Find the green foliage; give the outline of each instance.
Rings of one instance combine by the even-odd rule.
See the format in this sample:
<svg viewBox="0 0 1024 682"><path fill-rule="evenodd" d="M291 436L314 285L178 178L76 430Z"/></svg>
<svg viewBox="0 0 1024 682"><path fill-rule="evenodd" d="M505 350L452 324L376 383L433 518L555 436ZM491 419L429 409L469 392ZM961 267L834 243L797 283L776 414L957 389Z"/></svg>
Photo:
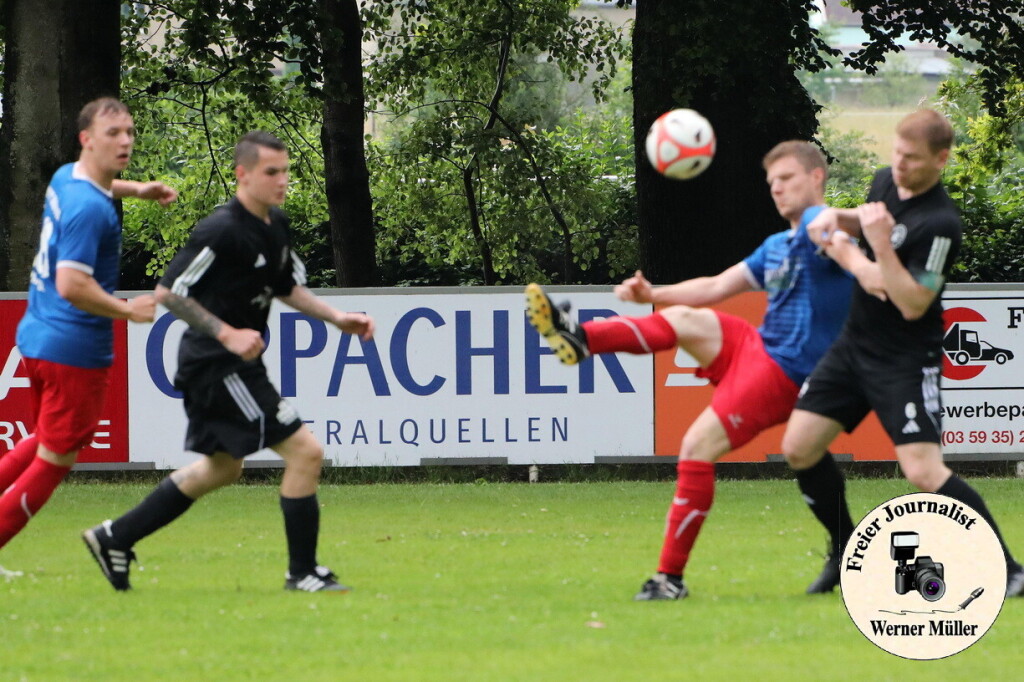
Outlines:
<svg viewBox="0 0 1024 682"><path fill-rule="evenodd" d="M997 117L988 112L982 101L984 83L979 76L961 76L946 81L940 89L941 104L950 117L957 132L958 142L944 176L947 189L960 207L965 226L964 239L960 256L952 274L953 281L1007 282L1024 280L1024 142L1024 83L1019 78L1002 86L1007 96L1002 105L1003 116Z"/></svg>
<svg viewBox="0 0 1024 682"><path fill-rule="evenodd" d="M876 155L866 149L866 141L863 133L855 132L841 132L823 122L819 128L818 140L829 159L829 176L826 188L826 203L830 206L842 208L853 207L863 203L873 173L879 165L879 160Z"/></svg>
<svg viewBox="0 0 1024 682"><path fill-rule="evenodd" d="M496 283L555 277L560 281L581 281L610 246L614 261L608 269L617 273L624 255L617 232L622 215L600 211L630 198L628 194L600 176L610 174L625 178L632 152L628 129L619 128L617 137L601 141L575 138L563 102L569 83L588 80L594 97L600 101L616 73L617 61L628 52L619 31L599 21L570 15L575 1L515 2L496 0L471 5L453 0L433 3L377 2L378 15L367 19L367 30L377 38L378 53L367 67L367 96L398 115L387 134L389 141L371 152L380 260L385 271L396 272L424 259L458 282ZM628 153L610 153L622 160L613 173L603 173L604 160L586 158L587 153L606 154L629 143ZM415 268L403 283L420 282L423 274Z"/></svg>
<svg viewBox="0 0 1024 682"><path fill-rule="evenodd" d="M544 281L565 270L565 251L576 281L604 281L636 266L632 189L625 181L601 179L605 176L632 177L632 145L627 119L620 115L580 127L585 119L566 112L566 93L584 82L598 101L614 78L617 94L626 89L616 61L628 52L617 31L591 18L572 18L568 0L510 3L498 0L471 8L453 0L447 3L380 2L361 8L367 37L376 41L379 50L367 67L367 89L373 98L394 111L406 112L369 151L372 192L376 198L379 258L387 284L481 283L483 254L504 282L527 277ZM254 127L269 130L289 142L293 175L286 209L291 217L296 248L304 255L313 285L333 285L334 269L323 186L324 159L320 146L322 58L315 5L281 0L174 0L165 4L137 5L124 14L124 96L134 110L140 135L129 178L163 178L181 192L180 202L166 210L147 202L125 202L125 287L147 288L187 237L192 225L232 195L231 149L237 136ZM477 200L479 233L472 233L468 197ZM285 65L284 75L275 75L271 59Z"/></svg>
<svg viewBox="0 0 1024 682"><path fill-rule="evenodd" d="M931 42L955 56L980 67L977 78L983 100L994 115L1003 116L1004 99L1012 98L1007 86L1024 76L1024 26L1020 18L1020 0L990 0L984 3L964 2L960 0L849 0L850 7L863 13L863 26L868 35L868 43L843 61L851 67L873 73L889 58L889 54L901 50L897 41L903 34L922 42Z"/></svg>
<svg viewBox="0 0 1024 682"><path fill-rule="evenodd" d="M239 47L226 38L236 27L204 15L202 19L219 30L213 44L223 48L196 48L195 20L180 22L181 15L157 6L146 13L130 14L123 19L122 97L132 109L139 135L127 179L160 178L177 189L181 198L167 210L151 202L124 201L124 288L149 288L175 253L184 244L193 225L234 194L233 150L236 139L249 130L264 129L287 142L291 153L291 183L285 209L291 220L296 249L305 257L312 286L332 286L334 262L330 255L326 200L323 191L323 159L319 144L320 106L299 83L300 75L276 76L266 64L240 66ZM179 12L196 11L191 2L180 2L172 7ZM159 41L151 39L156 25L165 29Z"/></svg>
<svg viewBox="0 0 1024 682"><path fill-rule="evenodd" d="M508 139L462 129L454 115L445 120L424 119L416 122L389 145L371 144L369 164L375 169L373 186L378 226L378 249L384 271L407 274L394 283L402 285L422 283L424 264L443 275L442 284L482 284L478 244L467 228L467 196L462 174L470 162L478 181L472 185L480 210L481 222L500 281L509 282L560 280L562 250L567 238L572 245L572 260L579 273L575 282L595 283L613 281L636 267L635 213L633 207L631 121L626 117L595 118L579 111L569 122L550 131L525 130L520 134L539 168L544 168L546 187L570 231L566 236L554 228L548 203L540 193L534 168ZM472 156L454 157L460 149L472 149Z"/></svg>

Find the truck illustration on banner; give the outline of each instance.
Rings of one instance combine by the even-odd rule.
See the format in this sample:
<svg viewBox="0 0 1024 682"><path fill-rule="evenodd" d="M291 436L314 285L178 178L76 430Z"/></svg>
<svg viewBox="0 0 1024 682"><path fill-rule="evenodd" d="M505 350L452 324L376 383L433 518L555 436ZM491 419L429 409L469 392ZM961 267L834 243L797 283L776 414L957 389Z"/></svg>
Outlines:
<svg viewBox="0 0 1024 682"><path fill-rule="evenodd" d="M1007 349L997 348L986 341L980 340L977 332L961 327L961 323L954 323L949 327L943 340L943 348L950 360L954 364L962 366L970 362L994 362L1001 365L1014 357L1013 352Z"/></svg>

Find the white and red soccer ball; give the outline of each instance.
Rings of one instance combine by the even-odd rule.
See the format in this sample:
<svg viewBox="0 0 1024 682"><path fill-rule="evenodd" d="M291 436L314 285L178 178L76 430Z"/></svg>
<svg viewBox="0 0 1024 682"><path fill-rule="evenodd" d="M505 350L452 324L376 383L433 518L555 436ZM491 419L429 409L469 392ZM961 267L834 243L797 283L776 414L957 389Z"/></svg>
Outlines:
<svg viewBox="0 0 1024 682"><path fill-rule="evenodd" d="M710 164L714 156L716 144L715 134L708 120L692 109L674 109L663 114L653 123L647 135L645 145L646 154L653 167L661 174L671 179L684 180L695 177L704 171Z"/></svg>

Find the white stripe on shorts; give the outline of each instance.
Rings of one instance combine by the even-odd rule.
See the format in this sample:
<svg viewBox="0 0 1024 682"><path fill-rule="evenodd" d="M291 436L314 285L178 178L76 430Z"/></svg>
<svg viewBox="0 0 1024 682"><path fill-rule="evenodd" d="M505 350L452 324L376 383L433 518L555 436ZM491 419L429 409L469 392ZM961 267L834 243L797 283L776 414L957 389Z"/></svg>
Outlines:
<svg viewBox="0 0 1024 682"><path fill-rule="evenodd" d="M245 417L252 421L256 421L262 417L262 413L256 401L240 378L236 372L224 378L224 384Z"/></svg>

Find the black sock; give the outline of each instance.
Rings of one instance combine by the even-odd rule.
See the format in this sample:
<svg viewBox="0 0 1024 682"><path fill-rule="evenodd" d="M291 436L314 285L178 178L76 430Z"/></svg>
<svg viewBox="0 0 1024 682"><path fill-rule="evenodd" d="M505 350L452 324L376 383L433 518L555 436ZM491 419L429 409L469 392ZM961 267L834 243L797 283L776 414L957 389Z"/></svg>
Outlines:
<svg viewBox="0 0 1024 682"><path fill-rule="evenodd" d="M183 493L168 476L145 498L135 507L113 522L111 528L111 535L119 547L130 548L137 542L168 524L187 511L194 501Z"/></svg>
<svg viewBox="0 0 1024 682"><path fill-rule="evenodd" d="M975 490L965 481L954 474L935 492L945 495L971 507L981 515L989 524L995 533L1002 547L1008 570L1011 572L1020 569L1020 565L1016 562L1005 543L996 523L979 493Z"/></svg>
<svg viewBox="0 0 1024 682"><path fill-rule="evenodd" d="M823 458L811 468L795 471L799 488L811 511L830 534L831 546L830 550L833 557L839 557L854 528L845 496L845 481L831 454L826 452Z"/></svg>
<svg viewBox="0 0 1024 682"><path fill-rule="evenodd" d="M320 511L316 493L307 497L297 498L280 497L280 504L284 519L289 558L289 573L293 576L312 571L317 565L316 553L318 540Z"/></svg>

